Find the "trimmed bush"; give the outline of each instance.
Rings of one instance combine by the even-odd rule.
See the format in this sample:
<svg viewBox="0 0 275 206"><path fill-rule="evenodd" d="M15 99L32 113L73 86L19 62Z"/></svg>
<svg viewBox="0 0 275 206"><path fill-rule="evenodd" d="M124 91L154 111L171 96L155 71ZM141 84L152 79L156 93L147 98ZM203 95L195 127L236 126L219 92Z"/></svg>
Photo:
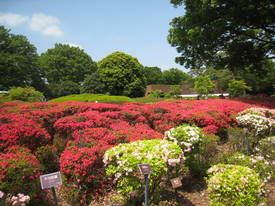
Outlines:
<svg viewBox="0 0 275 206"><path fill-rule="evenodd" d="M275 172L275 140L275 136L271 136L273 137L268 137L263 139L259 141L258 145L255 147L255 151L256 155L261 156L263 156L266 160L270 162L271 166L272 164Z"/></svg>
<svg viewBox="0 0 275 206"><path fill-rule="evenodd" d="M261 203L265 202L264 195L264 189L262 186L262 181L258 174L253 170L247 167L236 165L219 164L212 167L208 170L209 178L207 181L210 200L212 205L219 206L240 206L257 205Z"/></svg>
<svg viewBox="0 0 275 206"><path fill-rule="evenodd" d="M127 200L129 193L141 201L142 193L144 189L143 184L144 180L138 169L138 164L147 163L152 166L152 173L150 176L150 194L154 194L153 200L158 201L160 191L170 178L177 177L183 172L182 163L184 159L183 153L180 147L174 143L164 140L157 139L155 140L148 140L138 141L126 144L121 144L106 151L103 160L106 166L106 174L113 177L113 182L116 186L119 193L123 194Z"/></svg>
<svg viewBox="0 0 275 206"><path fill-rule="evenodd" d="M40 92L36 90L32 87L28 87L24 88L20 87L16 87L9 90L9 95L12 101L13 100L19 100L29 102L40 102L44 95Z"/></svg>

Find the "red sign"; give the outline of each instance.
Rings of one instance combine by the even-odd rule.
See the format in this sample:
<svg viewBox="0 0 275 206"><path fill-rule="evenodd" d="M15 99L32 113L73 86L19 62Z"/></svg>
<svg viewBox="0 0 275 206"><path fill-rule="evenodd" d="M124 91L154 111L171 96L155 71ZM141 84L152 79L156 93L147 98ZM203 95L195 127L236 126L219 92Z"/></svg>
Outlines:
<svg viewBox="0 0 275 206"><path fill-rule="evenodd" d="M41 175L40 178L41 185L42 189L46 189L59 186L62 185L62 181L60 172L57 172L48 174L44 175Z"/></svg>
<svg viewBox="0 0 275 206"><path fill-rule="evenodd" d="M141 173L141 174L146 175L153 173L152 172L151 165L149 164L138 164L139 169Z"/></svg>

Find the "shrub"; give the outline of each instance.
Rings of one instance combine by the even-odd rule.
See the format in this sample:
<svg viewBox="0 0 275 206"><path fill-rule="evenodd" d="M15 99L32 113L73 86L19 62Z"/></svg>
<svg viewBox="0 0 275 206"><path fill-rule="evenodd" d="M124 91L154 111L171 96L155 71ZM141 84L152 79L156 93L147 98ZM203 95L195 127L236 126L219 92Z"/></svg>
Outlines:
<svg viewBox="0 0 275 206"><path fill-rule="evenodd" d="M266 160L265 160L263 156L248 156L241 153L236 153L231 156L227 158L226 163L229 164L245 166L251 169L252 169L259 174L259 176L263 179L265 183L269 181L274 174L273 175L274 172L272 167L270 163Z"/></svg>
<svg viewBox="0 0 275 206"><path fill-rule="evenodd" d="M271 133L272 129L275 125L275 122L268 118L261 116L253 114L244 114L246 115L239 116L236 118L240 126L246 128L256 136L267 136Z"/></svg>
<svg viewBox="0 0 275 206"><path fill-rule="evenodd" d="M40 185L38 178L41 173L41 166L39 162L29 149L22 147L11 147L4 153L0 153L0 160L1 158L0 167L0 189L6 193L15 194L19 193L23 193L28 194L32 198L41 193Z"/></svg>
<svg viewBox="0 0 275 206"><path fill-rule="evenodd" d="M20 100L30 102L34 102L41 101L44 95L41 92L37 91L32 87L28 87L24 88L20 87L15 87L17 88L11 88L9 91L9 95L12 101L13 100Z"/></svg>
<svg viewBox="0 0 275 206"><path fill-rule="evenodd" d="M213 205L220 206L237 206L256 205L260 203L265 202L264 195L264 188L260 185L262 185L262 181L257 173L253 170L249 168L237 165L218 164L212 167L208 170L209 178L207 181L210 200Z"/></svg>
<svg viewBox="0 0 275 206"><path fill-rule="evenodd" d="M165 139L172 141L180 146L185 153L191 153L189 152L196 153L199 148L199 146L202 142L203 138L203 134L201 129L196 126L192 126L185 124L182 125L178 127L174 128L173 128L168 131L165 132Z"/></svg>
<svg viewBox="0 0 275 206"><path fill-rule="evenodd" d="M150 94L149 96L157 98L164 97L165 95L163 91L161 90L153 90Z"/></svg>
<svg viewBox="0 0 275 206"><path fill-rule="evenodd" d="M275 149L274 151L275 145L275 136L271 136L260 140L258 144L255 148L255 151L256 155L261 156L262 156L273 165L275 172Z"/></svg>
<svg viewBox="0 0 275 206"><path fill-rule="evenodd" d="M131 143L119 145L107 150L103 160L106 166L106 174L114 178L113 183L115 182L119 193L123 194L126 198L130 194L136 193L136 198L140 200L143 189L142 185L143 179L142 175L139 174L138 168L138 164L143 163L149 163L152 167L152 173L150 176L150 194L155 194L155 199L152 197L155 201L159 200L158 198L159 193L162 188L160 185L165 185L166 181L170 178L179 176L183 172L182 169L183 153L180 147L174 143L164 140L157 139L155 140L148 140L136 141Z"/></svg>

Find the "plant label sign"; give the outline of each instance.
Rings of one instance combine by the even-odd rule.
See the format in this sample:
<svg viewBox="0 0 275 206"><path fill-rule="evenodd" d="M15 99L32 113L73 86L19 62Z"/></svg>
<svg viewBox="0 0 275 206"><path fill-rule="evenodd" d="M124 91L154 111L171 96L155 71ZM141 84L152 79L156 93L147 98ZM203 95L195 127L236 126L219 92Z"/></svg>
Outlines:
<svg viewBox="0 0 275 206"><path fill-rule="evenodd" d="M52 173L43 175L40 176L40 181L42 189L46 189L56 187L62 185L62 181L60 172L54 172L56 173Z"/></svg>
<svg viewBox="0 0 275 206"><path fill-rule="evenodd" d="M178 178L174 178L169 181L171 182L173 189L174 187L174 189L182 186L181 178L177 177Z"/></svg>
<svg viewBox="0 0 275 206"><path fill-rule="evenodd" d="M152 169L150 164L138 164L139 169L141 173L141 174L146 175L147 175L152 173Z"/></svg>

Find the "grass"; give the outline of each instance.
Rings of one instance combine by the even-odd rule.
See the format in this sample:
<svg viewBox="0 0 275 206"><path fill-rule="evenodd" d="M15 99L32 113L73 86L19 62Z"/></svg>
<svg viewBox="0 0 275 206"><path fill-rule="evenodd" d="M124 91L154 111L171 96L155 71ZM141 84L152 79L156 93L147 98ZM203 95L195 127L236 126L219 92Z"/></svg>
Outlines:
<svg viewBox="0 0 275 206"><path fill-rule="evenodd" d="M90 102L95 102L114 103L118 103L133 102L133 99L130 98L125 96L112 96L101 94L90 94L84 93L86 94L77 94L73 95L65 96L50 100L50 102L54 102L58 103L62 102L71 101Z"/></svg>
<svg viewBox="0 0 275 206"><path fill-rule="evenodd" d="M0 103L3 103L7 102L12 101L9 96L9 95L4 94L0 94Z"/></svg>

